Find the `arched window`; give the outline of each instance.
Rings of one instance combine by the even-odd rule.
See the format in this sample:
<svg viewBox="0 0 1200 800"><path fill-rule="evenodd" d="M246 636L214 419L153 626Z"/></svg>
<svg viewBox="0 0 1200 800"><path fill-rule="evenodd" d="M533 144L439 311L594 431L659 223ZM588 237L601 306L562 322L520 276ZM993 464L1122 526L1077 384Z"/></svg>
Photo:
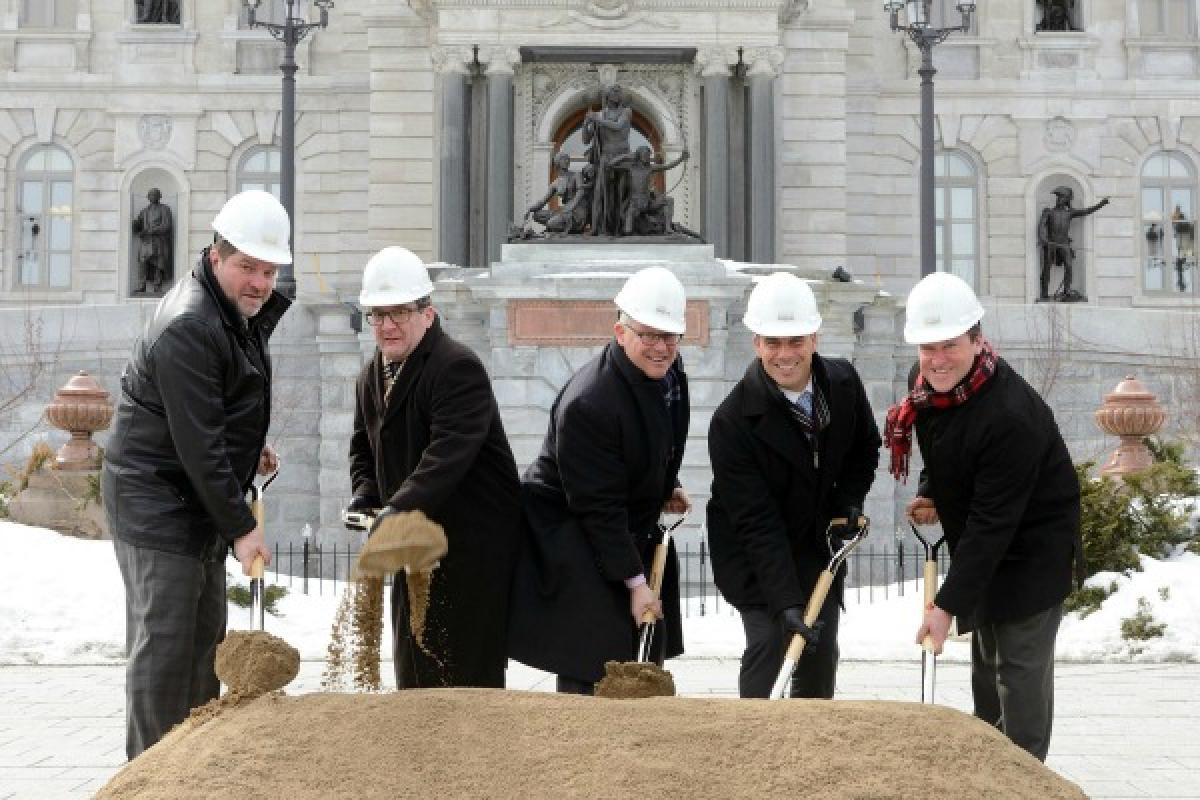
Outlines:
<svg viewBox="0 0 1200 800"><path fill-rule="evenodd" d="M938 154L935 160L935 237L937 269L957 275L978 289L978 181L973 161L961 154L950 150Z"/></svg>
<svg viewBox="0 0 1200 800"><path fill-rule="evenodd" d="M73 163L71 157L61 148L51 145L39 145L28 152L20 162L17 173L17 194L16 201L20 234L17 257L17 286L33 288L70 288L72 278L71 260L73 232Z"/></svg>
<svg viewBox="0 0 1200 800"><path fill-rule="evenodd" d="M554 136L554 153L565 151L575 159L583 159L585 148L582 138L583 124L589 109L585 108L577 111L568 116L559 127ZM661 136L651 121L635 109L632 114L629 142L631 151L635 151L640 146L649 146L656 156L663 156ZM654 189L659 192L665 192L665 177L663 172L654 172L652 179ZM557 174L556 168L551 163L549 180L553 181ZM576 169L581 164L575 164Z"/></svg>
<svg viewBox="0 0 1200 800"><path fill-rule="evenodd" d="M280 194L280 168L281 160L280 149L275 146L255 146L248 150L239 161L235 188L237 192L255 189L267 191L278 198Z"/></svg>
<svg viewBox="0 0 1200 800"><path fill-rule="evenodd" d="M1151 156L1142 168L1141 196L1143 263L1143 287L1148 292L1191 293L1195 277L1195 221L1196 177L1194 167L1187 158L1178 152L1164 151Z"/></svg>

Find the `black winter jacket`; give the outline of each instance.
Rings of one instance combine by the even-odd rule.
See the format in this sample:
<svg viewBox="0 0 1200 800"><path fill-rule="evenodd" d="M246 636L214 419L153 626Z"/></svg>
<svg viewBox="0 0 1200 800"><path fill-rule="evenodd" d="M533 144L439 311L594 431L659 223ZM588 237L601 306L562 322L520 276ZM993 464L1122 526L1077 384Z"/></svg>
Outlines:
<svg viewBox="0 0 1200 800"><path fill-rule="evenodd" d="M522 479L526 543L516 571L509 656L537 668L591 682L603 676L605 660L633 661L636 634L629 608L629 591L622 581L650 570L652 555L660 536L656 523L664 505L676 486L686 440L689 396L680 359L673 366L679 380L681 412L674 426L668 413L660 382L643 375L614 340L569 380L552 407L550 425L540 454ZM665 618L657 628L665 634L665 657L682 653L682 628L679 614L678 565L672 544L664 573L662 595Z"/></svg>
<svg viewBox="0 0 1200 800"><path fill-rule="evenodd" d="M503 686L511 573L519 542L519 482L517 470L487 373L476 353L444 333L437 318L408 358L385 402L382 360L378 350L357 380L354 430L350 447L350 468L354 494L377 506L386 503L402 511L419 510L444 527L449 551L433 574L422 648L413 648L413 659L399 664L404 688L447 686ZM394 592L406 591L403 574L397 575Z"/></svg>
<svg viewBox="0 0 1200 800"><path fill-rule="evenodd" d="M268 340L291 301L275 291L253 319L246 321L220 288L210 268L206 248L197 267L163 297L133 349L132 357L123 372L115 425L105 451L102 490L110 527L115 538L138 546L197 556L252 531L256 523L244 496L254 478L269 425L271 372Z"/></svg>
<svg viewBox="0 0 1200 800"><path fill-rule="evenodd" d="M1049 407L1031 386L1001 358L994 376L963 405L946 409L922 409L917 415L916 434L924 462L918 493L934 501L953 560L935 603L958 618L960 630L969 630L975 623L1019 620L1061 603L1071 589L1072 565L1080 552L1080 489L1071 458Z"/></svg>
<svg viewBox="0 0 1200 800"><path fill-rule="evenodd" d="M850 362L813 355L812 364L813 383L826 396L831 414L830 424L818 435L816 452L793 417L785 398L755 358L740 381L714 413L707 438L714 478L708 510L708 532L715 583L734 607L766 606L771 613L806 603L820 573L829 565L830 553L824 536L830 519L851 507L861 508L875 477L881 441L861 380ZM840 598L843 569L830 593Z"/></svg>

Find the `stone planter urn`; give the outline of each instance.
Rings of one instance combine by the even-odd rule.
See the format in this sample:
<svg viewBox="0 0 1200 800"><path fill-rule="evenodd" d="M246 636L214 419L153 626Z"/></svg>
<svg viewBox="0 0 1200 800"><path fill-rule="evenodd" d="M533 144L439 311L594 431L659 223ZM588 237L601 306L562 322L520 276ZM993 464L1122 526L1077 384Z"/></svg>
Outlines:
<svg viewBox="0 0 1200 800"><path fill-rule="evenodd" d="M53 426L70 434L71 438L58 450L53 468L60 470L95 470L100 468L100 455L98 446L91 439L92 433L108 428L114 413L109 393L92 377L85 371L80 371L59 389L50 405L46 409L46 417Z"/></svg>
<svg viewBox="0 0 1200 800"><path fill-rule="evenodd" d="M1153 457L1141 439L1159 431L1166 418L1166 410L1158 403L1154 394L1150 392L1134 376L1127 376L1109 393L1104 396L1104 401L1094 416L1099 427L1107 433L1120 437L1120 444L1100 471L1102 475L1121 476L1142 470L1152 465Z"/></svg>

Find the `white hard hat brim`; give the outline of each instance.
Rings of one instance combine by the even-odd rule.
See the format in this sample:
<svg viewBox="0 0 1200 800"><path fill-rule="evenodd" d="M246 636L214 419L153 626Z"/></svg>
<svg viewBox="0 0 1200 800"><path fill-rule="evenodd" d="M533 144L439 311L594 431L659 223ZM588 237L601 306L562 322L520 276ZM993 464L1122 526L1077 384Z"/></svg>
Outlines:
<svg viewBox="0 0 1200 800"><path fill-rule="evenodd" d="M635 314L625 310L626 315L638 323L663 332L683 335L686 331L686 320L682 321L677 320L670 316L663 314L640 312Z"/></svg>
<svg viewBox="0 0 1200 800"><path fill-rule="evenodd" d="M770 337L780 337L803 336L813 334L819 331L822 321L820 317L802 322L756 321L747 315L743 319L743 324L753 333L759 336Z"/></svg>
<svg viewBox="0 0 1200 800"><path fill-rule="evenodd" d="M247 245L226 237L229 242L240 252L252 258L278 265L293 263L293 256L288 246L274 246L260 243Z"/></svg>
<svg viewBox="0 0 1200 800"><path fill-rule="evenodd" d="M966 333L981 320L977 319L966 324L960 323L929 326L923 326L912 328L906 327L904 333L905 341L910 344L928 344L946 341L956 338Z"/></svg>
<svg viewBox="0 0 1200 800"><path fill-rule="evenodd" d="M359 305L364 308L386 307L406 304L430 296L434 290L431 284L427 286L409 290L377 291L371 291L365 290L360 293L359 300Z"/></svg>

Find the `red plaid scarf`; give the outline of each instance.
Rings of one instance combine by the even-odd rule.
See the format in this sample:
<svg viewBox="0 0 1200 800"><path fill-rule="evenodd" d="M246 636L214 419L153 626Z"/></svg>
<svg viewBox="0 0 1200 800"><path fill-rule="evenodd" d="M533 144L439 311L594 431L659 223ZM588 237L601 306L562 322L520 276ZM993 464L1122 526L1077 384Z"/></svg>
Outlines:
<svg viewBox="0 0 1200 800"><path fill-rule="evenodd" d="M887 413L883 444L891 451L890 471L896 479L904 482L908 474L912 442L912 429L917 419L918 411L925 408L949 408L961 405L969 399L993 376L996 366L996 355L989 341L983 340L982 349L964 380L947 392L935 392L922 375L918 375L914 388L901 402L890 407Z"/></svg>

